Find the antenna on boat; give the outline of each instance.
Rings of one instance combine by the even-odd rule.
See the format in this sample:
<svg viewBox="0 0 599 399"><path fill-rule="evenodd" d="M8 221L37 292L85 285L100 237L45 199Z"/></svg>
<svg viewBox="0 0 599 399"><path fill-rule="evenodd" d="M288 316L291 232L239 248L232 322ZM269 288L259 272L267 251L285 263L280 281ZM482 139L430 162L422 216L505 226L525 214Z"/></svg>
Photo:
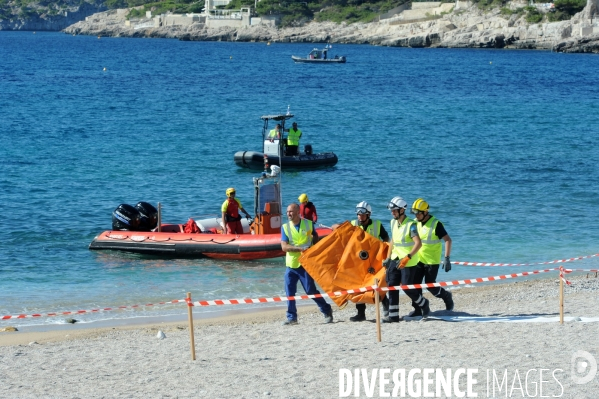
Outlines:
<svg viewBox="0 0 599 399"><path fill-rule="evenodd" d="M281 214L282 212L283 205L282 198L281 186L282 176L282 167L283 163L282 158L284 154L282 152L283 141L283 137L285 130L285 123L287 118L282 118L282 125L281 134L278 147L279 170L278 171L279 176L278 177L279 184L278 185L279 198L279 202L281 209ZM288 105L286 116L290 115L290 105Z"/></svg>

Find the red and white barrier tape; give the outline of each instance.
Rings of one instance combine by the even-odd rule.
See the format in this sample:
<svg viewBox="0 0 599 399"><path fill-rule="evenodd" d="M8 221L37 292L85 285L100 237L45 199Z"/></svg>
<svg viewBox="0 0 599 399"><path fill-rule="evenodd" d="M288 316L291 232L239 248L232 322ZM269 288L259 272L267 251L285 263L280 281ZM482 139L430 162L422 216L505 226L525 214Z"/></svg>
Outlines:
<svg viewBox="0 0 599 399"><path fill-rule="evenodd" d="M435 287L441 287L462 285L502 280L510 279L525 276L545 273L558 270L558 268L553 268L551 269L547 269L528 272L515 273L506 275L494 276L480 278L461 280L451 281L436 283L417 284L411 285L405 285L389 287L384 287L379 290L386 291L404 289L413 289Z"/></svg>
<svg viewBox="0 0 599 399"><path fill-rule="evenodd" d="M569 270L563 268L565 267L561 266L559 268L559 275L560 279L568 285L571 285L571 283L563 277L565 273L570 273L573 271Z"/></svg>
<svg viewBox="0 0 599 399"><path fill-rule="evenodd" d="M527 263L495 263L473 262L465 262L459 261L455 262L453 261L450 263L454 264L468 266L495 266L493 267L502 266L528 266L548 264L565 263L595 257L599 257L599 254L595 254L591 255L583 256L560 260L548 261L549 262Z"/></svg>
<svg viewBox="0 0 599 399"><path fill-rule="evenodd" d="M48 313L44 314L34 314L28 315L24 314L16 315L10 315L0 316L0 320L16 319L33 318L43 317L60 316L82 314L97 313L107 311L129 309L139 308L145 306L154 306L159 305L179 303L186 302L185 298L180 300L175 300L153 304L137 305L121 306L113 308L101 308L86 310L69 311Z"/></svg>
<svg viewBox="0 0 599 399"><path fill-rule="evenodd" d="M277 297L267 298L245 299L220 300L202 301L193 302L194 306L231 305L257 303L280 302L295 300L309 299L327 297L334 297L349 293L357 293L375 290L378 286L370 286L358 289L312 295L302 295L291 297ZM560 270L557 268L525 272L505 275L471 279L451 281L435 283L430 283L407 285L388 287L382 287L378 289L381 291L385 291L405 289L412 289L432 287L442 287L478 283L502 280L537 274Z"/></svg>
<svg viewBox="0 0 599 399"><path fill-rule="evenodd" d="M564 271L565 269L566 273L577 272L593 272L598 273L599 271L599 269L568 269L564 268Z"/></svg>
<svg viewBox="0 0 599 399"><path fill-rule="evenodd" d="M306 295L298 295L291 297L282 296L282 297L261 298L249 299L212 300L193 302L193 306L202 306L225 305L251 304L258 303L262 303L283 302L293 300L298 300L319 298L326 297L337 297L346 294L359 293L363 293L368 291L372 291L378 287L374 286L360 287L361 288L322 294Z"/></svg>
<svg viewBox="0 0 599 399"><path fill-rule="evenodd" d="M345 294L362 293L375 290L378 286L369 286L356 289L321 294L309 295L299 295L291 297L284 296L267 298L216 300L208 300L192 302L188 299L183 299L161 302L154 304L123 306L112 308L105 308L40 314L24 315L26 314L0 316L0 320L32 318L81 314L96 313L106 311L138 308L145 306L150 306L180 303L187 303L188 306L199 306L232 305L262 303L283 302L293 300L300 300L327 297L337 297ZM504 280L555 271L560 271L560 278L563 278L563 273L570 273L574 271L599 272L599 269L566 269L562 267L556 268L494 276L470 279L449 281L436 283L430 283L384 287L379 288L380 291L385 291L437 287L444 287Z"/></svg>

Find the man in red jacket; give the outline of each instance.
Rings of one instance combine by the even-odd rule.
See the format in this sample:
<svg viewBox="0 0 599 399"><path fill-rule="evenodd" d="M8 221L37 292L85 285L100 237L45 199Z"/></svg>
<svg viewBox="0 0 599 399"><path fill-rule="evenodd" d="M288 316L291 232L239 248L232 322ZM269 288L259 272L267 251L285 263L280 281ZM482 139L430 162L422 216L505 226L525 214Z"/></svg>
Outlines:
<svg viewBox="0 0 599 399"><path fill-rule="evenodd" d="M300 204L300 217L305 219L310 220L314 223L318 222L317 221L317 214L316 209L313 203L309 202L307 194L303 193L298 197Z"/></svg>
<svg viewBox="0 0 599 399"><path fill-rule="evenodd" d="M226 234L243 234L243 228L241 222L241 217L238 211L242 211L248 219L250 216L246 210L242 206L240 201L235 196L236 193L234 188L228 188L226 191L227 199L223 203L221 207L222 219L226 227Z"/></svg>

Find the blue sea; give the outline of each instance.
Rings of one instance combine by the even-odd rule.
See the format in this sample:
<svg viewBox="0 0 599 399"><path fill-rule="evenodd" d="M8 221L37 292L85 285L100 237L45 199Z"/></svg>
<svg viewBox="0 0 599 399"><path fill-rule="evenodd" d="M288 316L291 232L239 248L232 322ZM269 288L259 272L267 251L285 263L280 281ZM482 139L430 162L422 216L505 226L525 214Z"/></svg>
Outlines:
<svg viewBox="0 0 599 399"><path fill-rule="evenodd" d="M212 42L72 36L59 33L0 32L0 211L4 228L0 230L0 316L114 307L183 299L189 290L194 300L283 296L284 258L250 262L151 258L122 253L89 251L88 245L97 234L111 227L111 213L119 204L146 201L163 205L163 221L176 223L218 213L227 187L235 187L245 208L253 208L252 171L237 169L232 157L237 150L260 150L261 115L291 111L303 132L302 144L311 143L315 152L334 151L340 159L336 167L312 171L283 171L283 198L288 204L305 191L318 208L319 222L328 225L354 217L354 206L364 199L372 205L374 218L389 221L388 201L399 194L410 203L421 196L431 204L431 213L442 221L453 240L452 261L515 263L535 263L599 253L599 145L599 56L532 51L388 48L363 45L333 45L332 55L346 55L347 65L294 65L290 55L306 55L315 45L303 44ZM185 305L175 304L76 316L81 322L186 315ZM455 265L451 272L439 274L439 281L489 276L548 268L544 265L521 267L474 267ZM0 321L0 326L31 327L64 323L64 316ZM599 268L599 257L568 264L580 268ZM222 310L211 307L193 310L198 313Z"/></svg>

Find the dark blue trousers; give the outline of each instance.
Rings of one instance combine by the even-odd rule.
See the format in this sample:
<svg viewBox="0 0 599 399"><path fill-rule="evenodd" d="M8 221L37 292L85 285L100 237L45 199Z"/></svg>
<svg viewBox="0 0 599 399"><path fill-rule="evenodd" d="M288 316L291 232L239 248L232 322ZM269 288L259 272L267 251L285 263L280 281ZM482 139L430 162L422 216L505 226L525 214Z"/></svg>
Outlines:
<svg viewBox="0 0 599 399"><path fill-rule="evenodd" d="M285 291L287 296L295 296L297 291L297 282L300 281L306 294L309 295L320 294L314 281L304 268L300 266L301 267L295 269L287 267L285 275ZM328 315L332 310L330 305L326 302L324 298L314 298L314 300L323 314ZM287 318L289 320L297 320L296 300L293 300L288 301Z"/></svg>

